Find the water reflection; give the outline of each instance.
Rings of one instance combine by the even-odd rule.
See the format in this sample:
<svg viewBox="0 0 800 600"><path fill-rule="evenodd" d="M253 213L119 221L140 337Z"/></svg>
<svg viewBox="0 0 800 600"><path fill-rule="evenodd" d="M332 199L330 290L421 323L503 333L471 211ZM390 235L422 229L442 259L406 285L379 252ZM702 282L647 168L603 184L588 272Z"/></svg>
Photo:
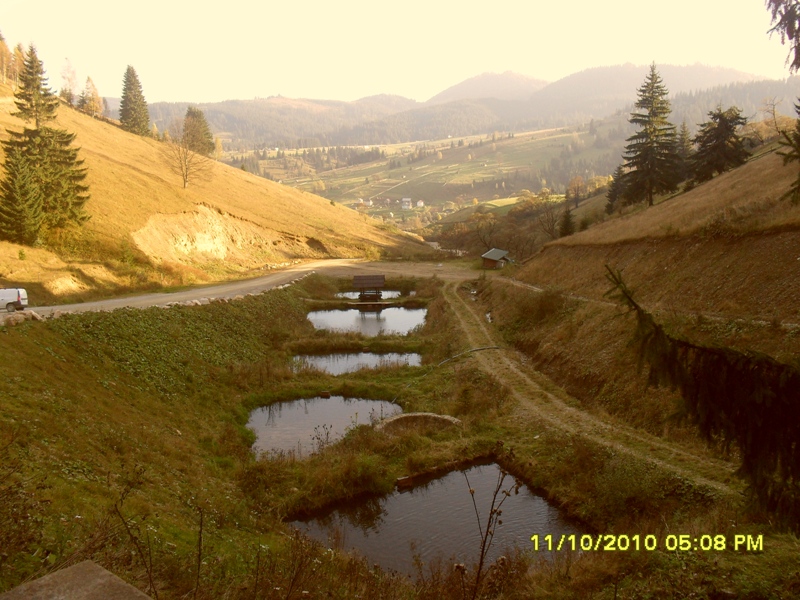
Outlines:
<svg viewBox="0 0 800 600"><path fill-rule="evenodd" d="M383 333L404 335L424 323L427 309L409 309L397 307L390 307L377 312L365 312L357 309L312 311L308 314L308 318L317 329L322 329L359 332L366 336L372 337Z"/></svg>
<svg viewBox="0 0 800 600"><path fill-rule="evenodd" d="M293 358L302 365L315 368L333 375L338 375L357 371L363 368L373 368L383 366L403 365L412 366L421 366L421 355L416 353L387 353L381 354L363 353L346 353L326 355L300 355Z"/></svg>
<svg viewBox="0 0 800 600"><path fill-rule="evenodd" d="M294 526L324 543L332 539L340 541L346 549L357 549L372 563L405 573L413 573L412 549L426 563L437 557L454 558L460 562L473 562L478 560L481 538L469 488L475 489L475 501L481 516L481 526L485 527L499 471L497 465L483 465L466 470L469 486L462 471L458 471L406 492L398 492L383 498L374 498L338 507L329 513L312 520L293 522ZM555 508L523 486L516 495L512 492L502 506L502 524L497 526L493 544L488 555L490 560L496 559L504 550L515 547L531 549L530 537L534 534L559 536L579 533L577 528L563 519ZM502 489L513 487L514 479L507 476Z"/></svg>
<svg viewBox="0 0 800 600"><path fill-rule="evenodd" d="M323 446L340 438L353 425L363 424L400 413L400 407L390 402L338 396L327 398L317 397L273 404L269 406L256 409L251 412L247 426L255 432L256 438L253 448L257 454L278 452L291 453L301 456L310 454Z"/></svg>

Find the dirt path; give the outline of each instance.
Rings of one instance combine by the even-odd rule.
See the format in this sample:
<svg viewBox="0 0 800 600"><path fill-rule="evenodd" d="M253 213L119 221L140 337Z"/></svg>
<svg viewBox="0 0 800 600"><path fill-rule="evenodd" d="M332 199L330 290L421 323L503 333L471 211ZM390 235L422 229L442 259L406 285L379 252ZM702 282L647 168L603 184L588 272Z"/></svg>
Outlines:
<svg viewBox="0 0 800 600"><path fill-rule="evenodd" d="M554 393L545 389L554 387L546 378L526 365L518 353L504 344L497 332L487 325L485 318L475 305L458 292L458 283L448 283L445 287L445 296L467 338L470 347L496 345L501 346L500 350L475 353L470 358L483 370L497 377L510 388L517 405L507 419L512 426L520 423L543 426L569 433L578 434L591 441L619 452L649 461L670 472L725 495L737 495L741 490L733 475L736 465L704 454L697 453L630 427L594 416L571 405L563 392Z"/></svg>
<svg viewBox="0 0 800 600"><path fill-rule="evenodd" d="M35 311L72 310L112 310L123 306L142 307L205 297L228 297L238 294L254 293L289 282L314 270L336 277L345 277L360 273L381 273L391 276L437 277L445 281L444 294L468 340L469 347L500 346L499 350L473 353L470 358L481 369L496 376L510 388L518 404L508 419L511 425L530 424L531 430L538 425L580 435L587 439L625 454L648 460L675 474L725 494L737 494L741 488L732 476L736 465L682 447L624 425L592 415L575 407L567 395L541 374L525 364L524 358L505 344L498 333L489 325L476 303L470 302L457 291L460 283L476 277L476 273L459 263L363 262L343 259L306 263L258 278L168 294L153 294L59 307L37 307ZM512 283L538 290L533 286L508 280Z"/></svg>

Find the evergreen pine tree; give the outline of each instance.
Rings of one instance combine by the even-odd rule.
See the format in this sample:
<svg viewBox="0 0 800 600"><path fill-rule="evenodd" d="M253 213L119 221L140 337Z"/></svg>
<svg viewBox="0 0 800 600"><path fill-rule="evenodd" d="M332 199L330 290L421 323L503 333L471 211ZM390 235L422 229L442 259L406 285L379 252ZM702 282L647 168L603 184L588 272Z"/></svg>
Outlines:
<svg viewBox="0 0 800 600"><path fill-rule="evenodd" d="M83 160L78 159L78 148L71 147L76 135L63 130L44 128L41 132L41 141L40 152L45 159L39 166L41 177L41 186L44 196L45 224L47 228L65 227L70 223L82 224L89 218L83 208L89 198L88 186L84 183L87 171L83 166Z"/></svg>
<svg viewBox="0 0 800 600"><path fill-rule="evenodd" d="M138 76L133 67L129 65L125 73L123 81L123 88L120 106L120 122L123 129L132 133L143 136L148 136L150 132L150 119L147 105Z"/></svg>
<svg viewBox="0 0 800 600"><path fill-rule="evenodd" d="M6 154L5 168L6 176L0 183L0 238L16 243L31 245L37 241L43 222L43 194L30 168L22 151L18 148L12 147Z"/></svg>
<svg viewBox="0 0 800 600"><path fill-rule="evenodd" d="M199 108L189 106L184 119L183 130L183 140L188 149L204 156L211 156L215 149L215 144L214 139L204 113Z"/></svg>
<svg viewBox="0 0 800 600"><path fill-rule="evenodd" d="M791 73L796 73L800 68L800 2L796 0L766 0L766 4L771 14L773 26L769 31L770 34L778 31L782 45L788 41L791 49L786 61Z"/></svg>
<svg viewBox="0 0 800 600"><path fill-rule="evenodd" d="M78 149L71 147L75 134L43 125L55 118L58 100L48 87L43 66L36 54L36 49L31 45L25 58L24 67L19 74L19 86L15 95L16 115L28 123L33 122L34 128L25 127L22 132L8 130L10 138L2 143L6 157L6 177L0 191L4 208L0 217L3 221L0 233L30 243L38 238L41 228L62 227L70 223L82 223L88 218L82 208L88 199L88 188L83 182L87 173L78 157ZM15 225L8 221L18 219Z"/></svg>
<svg viewBox="0 0 800 600"><path fill-rule="evenodd" d="M798 116L796 121L794 130L790 133L782 130L782 140L779 142L784 149L777 152L777 154L783 157L783 164L785 166L792 162L800 161L800 100L795 105L795 110ZM800 204L800 171L790 188L782 197L781 199L790 198L793 204Z"/></svg>
<svg viewBox="0 0 800 600"><path fill-rule="evenodd" d="M678 157L676 151L676 139L675 126L667 120L671 111L667 90L653 63L645 81L638 91L638 98L635 106L639 112L632 113L629 122L639 127L639 131L629 138L625 151L626 183L625 187L626 199L632 202L645 200L651 207L656 194L671 192L677 189L680 178Z"/></svg>
<svg viewBox="0 0 800 600"><path fill-rule="evenodd" d="M575 224L569 207L565 207L565 209L561 217L559 225L559 237L565 237L571 235L575 233Z"/></svg>
<svg viewBox="0 0 800 600"><path fill-rule="evenodd" d="M709 180L715 175L744 164L750 154L746 148L742 137L738 135L737 130L746 124L747 119L741 116L741 110L735 107L724 110L719 106L714 110L708 113L710 120L702 124L700 130L694 139L698 149L692 158L693 180L698 183Z"/></svg>
<svg viewBox="0 0 800 600"><path fill-rule="evenodd" d="M18 89L15 94L15 104L18 110L11 116L16 116L27 122L33 121L35 129L39 129L43 124L55 119L59 101L54 92L47 85L49 80L45 75L43 64L38 58L35 46L31 44L25 56L25 60L19 75Z"/></svg>
<svg viewBox="0 0 800 600"><path fill-rule="evenodd" d="M605 209L606 213L610 215L615 211L620 201L624 196L624 189L625 181L624 177L625 173L622 165L618 165L613 175L606 194L607 201Z"/></svg>
<svg viewBox="0 0 800 600"><path fill-rule="evenodd" d="M694 145L685 119L679 128L676 143L676 151L679 158L679 168L681 180L687 180L691 175L691 159L694 153Z"/></svg>

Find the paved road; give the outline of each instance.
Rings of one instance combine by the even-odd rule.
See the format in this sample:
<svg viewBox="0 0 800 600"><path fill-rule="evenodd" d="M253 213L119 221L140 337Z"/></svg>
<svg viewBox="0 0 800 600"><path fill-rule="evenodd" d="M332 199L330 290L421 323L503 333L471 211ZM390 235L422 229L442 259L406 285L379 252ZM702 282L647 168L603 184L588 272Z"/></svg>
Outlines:
<svg viewBox="0 0 800 600"><path fill-rule="evenodd" d="M204 298L229 298L250 293L258 293L290 282L314 271L337 277L344 277L359 273L371 272L397 276L401 275L426 277L435 275L448 279L465 279L476 275L465 269L433 263L420 263L402 262L392 263L366 262L355 259L329 259L300 264L256 278L194 288L177 292L167 293L162 292L74 304L38 307L29 308L43 316L49 315L56 311L67 312L110 311L118 308L129 307L140 308L184 302Z"/></svg>
<svg viewBox="0 0 800 600"><path fill-rule="evenodd" d="M229 298L250 293L258 293L290 282L310 272L334 269L344 270L355 267L356 261L348 259L335 259L300 264L256 278L236 281L215 285L194 288L177 292L167 293L161 292L74 304L30 308L44 317L56 311L69 312L108 311L125 307L142 308L176 302L183 302L205 298Z"/></svg>

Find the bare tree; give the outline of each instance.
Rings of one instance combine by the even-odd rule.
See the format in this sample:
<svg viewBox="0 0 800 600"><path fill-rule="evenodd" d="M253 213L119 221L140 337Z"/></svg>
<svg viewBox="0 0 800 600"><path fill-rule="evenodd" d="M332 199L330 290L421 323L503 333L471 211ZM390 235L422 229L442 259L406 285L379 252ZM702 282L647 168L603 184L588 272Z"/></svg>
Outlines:
<svg viewBox="0 0 800 600"><path fill-rule="evenodd" d="M765 121L768 121L776 136L780 136L783 130L778 122L778 112L777 107L783 100L776 97L774 97L764 99L762 109L765 116Z"/></svg>
<svg viewBox="0 0 800 600"><path fill-rule="evenodd" d="M557 203L549 200L543 200L538 203L539 212L537 216L537 221L541 230L551 239L555 239L559 237L559 223L561 216L561 211Z"/></svg>
<svg viewBox="0 0 800 600"><path fill-rule="evenodd" d="M480 244L488 250L494 246L493 241L497 232L499 224L493 213L479 213L475 212L469 219L474 228L474 232Z"/></svg>
<svg viewBox="0 0 800 600"><path fill-rule="evenodd" d="M580 200L584 198L587 194L587 186L583 177L579 175L577 175L570 180L567 187L566 196L567 200L573 200L575 204L575 208L578 208Z"/></svg>
<svg viewBox="0 0 800 600"><path fill-rule="evenodd" d="M102 100L96 87L90 77L87 77L84 89L78 99L77 108L83 112L95 118L102 114L103 109Z"/></svg>
<svg viewBox="0 0 800 600"><path fill-rule="evenodd" d="M184 189L188 187L190 181L195 181L199 178L204 178L208 176L213 166L213 160L191 149L190 139L184 134L183 124L179 121L174 121L169 127L162 150L165 161L172 172L181 178Z"/></svg>
<svg viewBox="0 0 800 600"><path fill-rule="evenodd" d="M76 72L69 59L66 59L65 64L62 70L62 86L59 93L59 97L71 106L74 106L77 98L77 77Z"/></svg>

